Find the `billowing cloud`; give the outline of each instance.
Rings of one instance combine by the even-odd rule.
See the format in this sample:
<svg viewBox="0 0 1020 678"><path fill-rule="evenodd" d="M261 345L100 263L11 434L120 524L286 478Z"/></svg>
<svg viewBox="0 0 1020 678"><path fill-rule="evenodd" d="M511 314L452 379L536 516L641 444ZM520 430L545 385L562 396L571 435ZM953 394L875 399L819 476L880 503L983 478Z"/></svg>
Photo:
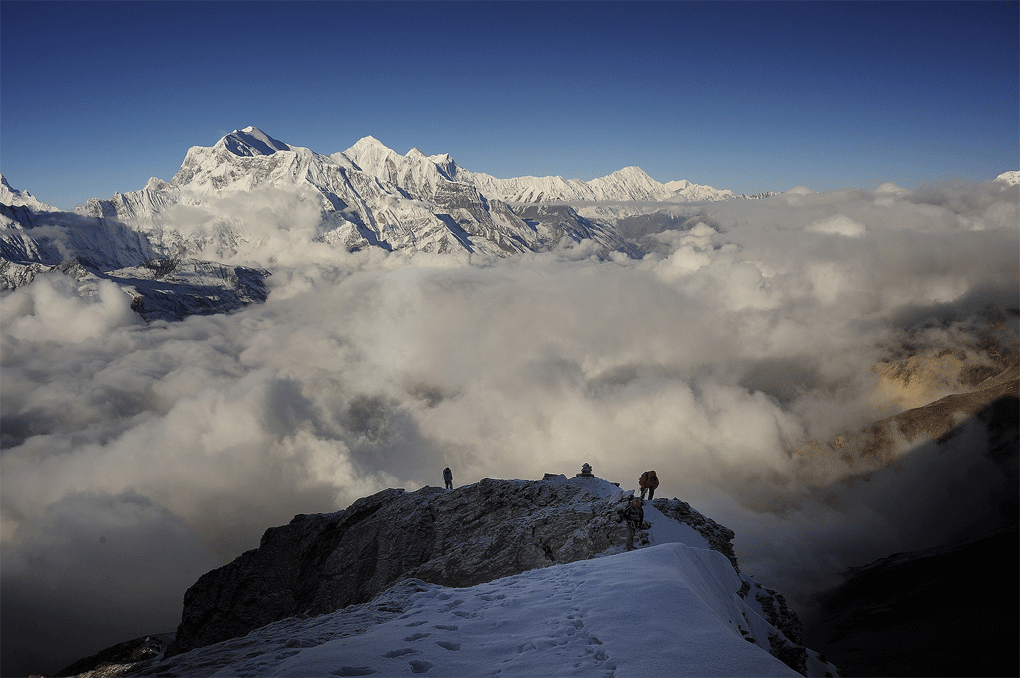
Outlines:
<svg viewBox="0 0 1020 678"><path fill-rule="evenodd" d="M737 532L737 553L747 569L775 588L826 580L837 568L964 534L986 515L984 499L1002 491L1001 469L965 444L939 452L924 443L903 448L898 472L858 476L863 467L823 444L834 436L898 412L904 402L872 368L899 355L908 339L936 348L966 347L974 361L987 359L968 319L981 308L1016 308L1018 281L1017 189L950 185L911 190L795 192L771 199L694 206L686 229L657 234L661 248L641 260L593 258L586 246L501 260L376 252L348 254L309 239L316 229L301 206L267 195L236 218L259 238L229 256L272 269L270 300L234 314L143 326L112 287L86 299L54 278L2 296L2 496L5 640L11 623L65 634L89 620L121 617L126 623L68 649L67 662L134 635L173 630L170 613L196 575L257 545L261 531L301 513L332 511L382 488L439 485L442 467L451 466L458 486L484 477L539 478L546 472L574 474L589 462L599 476L633 487L640 472L654 467L662 480L661 496L678 496ZM951 501L970 506L951 524L931 520L930 506ZM151 617L131 616L147 585L161 592ZM890 511L905 487L925 486L903 510ZM194 230L207 218L191 211L180 215ZM975 479L960 489L944 473ZM74 618L58 614L63 600L77 611ZM88 577L94 597L82 598Z"/></svg>

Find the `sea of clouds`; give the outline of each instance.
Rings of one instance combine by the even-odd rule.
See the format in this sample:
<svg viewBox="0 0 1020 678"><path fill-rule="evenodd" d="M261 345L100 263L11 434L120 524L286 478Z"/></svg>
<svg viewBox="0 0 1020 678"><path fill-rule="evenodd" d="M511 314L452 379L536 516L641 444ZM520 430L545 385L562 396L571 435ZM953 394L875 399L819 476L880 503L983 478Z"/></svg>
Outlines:
<svg viewBox="0 0 1020 678"><path fill-rule="evenodd" d="M176 628L184 591L203 573L258 545L261 532L300 513L333 512L378 489L442 484L441 469L451 466L458 486L486 477L538 479L545 473L575 474L588 462L598 476L635 488L640 472L655 468L662 482L658 496L680 498L737 532L736 549L743 569L807 607L813 589L836 582L835 572L897 551L936 545L975 533L996 520L997 502L1016 485L985 453L984 430L974 424L942 449L922 441L903 447L894 472L845 458L822 442L902 410L905 401L880 388L874 365L901 355L908 337L921 348L957 345L968 339L968 319L983 308L1018 308L1018 186L945 183L908 191L894 186L822 193L798 189L771 199L678 207L686 226L654 235L660 246L644 259L598 258L591 243L503 259L368 251L350 254L313 240L318 212L268 194L233 213L252 236L236 253L208 258L269 268L269 301L233 314L146 325L129 307L130 299L110 282L86 298L63 276L48 276L0 297L2 373L2 582L4 671L52 671L115 642ZM916 406L946 394L930 390Z"/></svg>

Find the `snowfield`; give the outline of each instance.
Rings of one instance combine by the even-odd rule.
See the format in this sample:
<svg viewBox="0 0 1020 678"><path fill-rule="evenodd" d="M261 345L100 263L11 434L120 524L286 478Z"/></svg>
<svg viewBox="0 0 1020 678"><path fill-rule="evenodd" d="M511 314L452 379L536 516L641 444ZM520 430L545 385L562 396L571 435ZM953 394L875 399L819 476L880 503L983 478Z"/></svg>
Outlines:
<svg viewBox="0 0 1020 678"><path fill-rule="evenodd" d="M615 678L667 676L799 676L764 649L743 639L740 631L747 626L736 601L740 580L723 554L670 542L596 559L541 569L460 590L407 579L370 602L327 615L303 619L293 618L269 625L246 636L183 654L143 671L142 675L179 676L400 676L429 673L434 676L611 676Z"/></svg>

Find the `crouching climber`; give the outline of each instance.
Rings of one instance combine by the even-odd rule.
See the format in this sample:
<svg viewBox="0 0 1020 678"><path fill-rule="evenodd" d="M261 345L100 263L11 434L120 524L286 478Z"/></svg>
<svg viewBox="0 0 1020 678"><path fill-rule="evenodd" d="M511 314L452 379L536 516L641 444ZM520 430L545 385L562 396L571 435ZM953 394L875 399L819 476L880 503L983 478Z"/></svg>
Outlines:
<svg viewBox="0 0 1020 678"><path fill-rule="evenodd" d="M622 512L622 518L625 523L627 531L626 544L626 550L629 551L635 550L634 543L634 538L637 531L641 529L644 521L644 515L642 506L643 502L639 497L634 497Z"/></svg>
<svg viewBox="0 0 1020 678"><path fill-rule="evenodd" d="M648 493L648 500L651 501L654 497L654 493L659 484L656 472L654 470L644 472L639 479L639 484L641 496L643 500L647 491Z"/></svg>

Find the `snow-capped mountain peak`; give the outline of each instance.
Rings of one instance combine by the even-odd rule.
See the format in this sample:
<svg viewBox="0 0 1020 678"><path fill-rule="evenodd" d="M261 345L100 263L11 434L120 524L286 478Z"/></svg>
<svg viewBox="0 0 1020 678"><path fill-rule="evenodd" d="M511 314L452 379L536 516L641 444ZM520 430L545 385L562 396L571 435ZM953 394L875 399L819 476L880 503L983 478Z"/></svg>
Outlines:
<svg viewBox="0 0 1020 678"><path fill-rule="evenodd" d="M374 176L389 180L389 166L394 165L399 162L401 156L372 136L365 136L344 152L334 154L329 157L345 156L363 171Z"/></svg>
<svg viewBox="0 0 1020 678"><path fill-rule="evenodd" d="M433 155L428 158L446 177L452 181L457 181L457 175L460 169L448 152L443 154Z"/></svg>
<svg viewBox="0 0 1020 678"><path fill-rule="evenodd" d="M558 177L501 179L461 169L450 154L428 155L416 147L401 155L367 135L346 151L325 155L280 141L251 125L226 134L212 146L191 146L178 171L169 182L153 177L139 190L114 194L110 199L92 199L75 210L78 216L97 220L96 228L112 233L114 246L86 238L86 231L60 231L79 244L59 250L32 242L29 233L9 235L11 250L27 263L58 264L67 255L80 257L105 270L126 269L156 258L187 258L234 263L258 262L267 256L266 243L277 235L274 224L291 224L299 210L311 240L353 251L373 247L441 253L460 252L499 256L559 247L565 241L593 241L603 251L639 252L639 247L625 241L612 220L646 208L648 203L733 197L729 195L686 195L690 188L713 190L688 183L682 192L656 181L635 165L591 181ZM28 194L10 188L5 181L0 191L3 204L37 212L54 212ZM582 206L548 205L553 202L596 204L615 202L613 215L598 207L589 217ZM27 228L36 222L30 213L8 217ZM246 211L237 205L263 205L263 209ZM46 251L47 257L26 254Z"/></svg>
<svg viewBox="0 0 1020 678"><path fill-rule="evenodd" d="M1003 183L1007 185L1015 185L1020 184L1020 171L1012 170L1014 171L1008 171L1001 174L996 177L995 181Z"/></svg>
<svg viewBox="0 0 1020 678"><path fill-rule="evenodd" d="M278 151L288 151L292 149L289 145L272 138L256 127L250 126L240 130L235 130L221 139L214 148L222 147L235 155L242 156L270 155Z"/></svg>
<svg viewBox="0 0 1020 678"><path fill-rule="evenodd" d="M25 206L37 211L58 211L58 208L51 206L40 201L27 191L23 191L13 188L8 182L4 175L0 173L0 204L15 206Z"/></svg>

